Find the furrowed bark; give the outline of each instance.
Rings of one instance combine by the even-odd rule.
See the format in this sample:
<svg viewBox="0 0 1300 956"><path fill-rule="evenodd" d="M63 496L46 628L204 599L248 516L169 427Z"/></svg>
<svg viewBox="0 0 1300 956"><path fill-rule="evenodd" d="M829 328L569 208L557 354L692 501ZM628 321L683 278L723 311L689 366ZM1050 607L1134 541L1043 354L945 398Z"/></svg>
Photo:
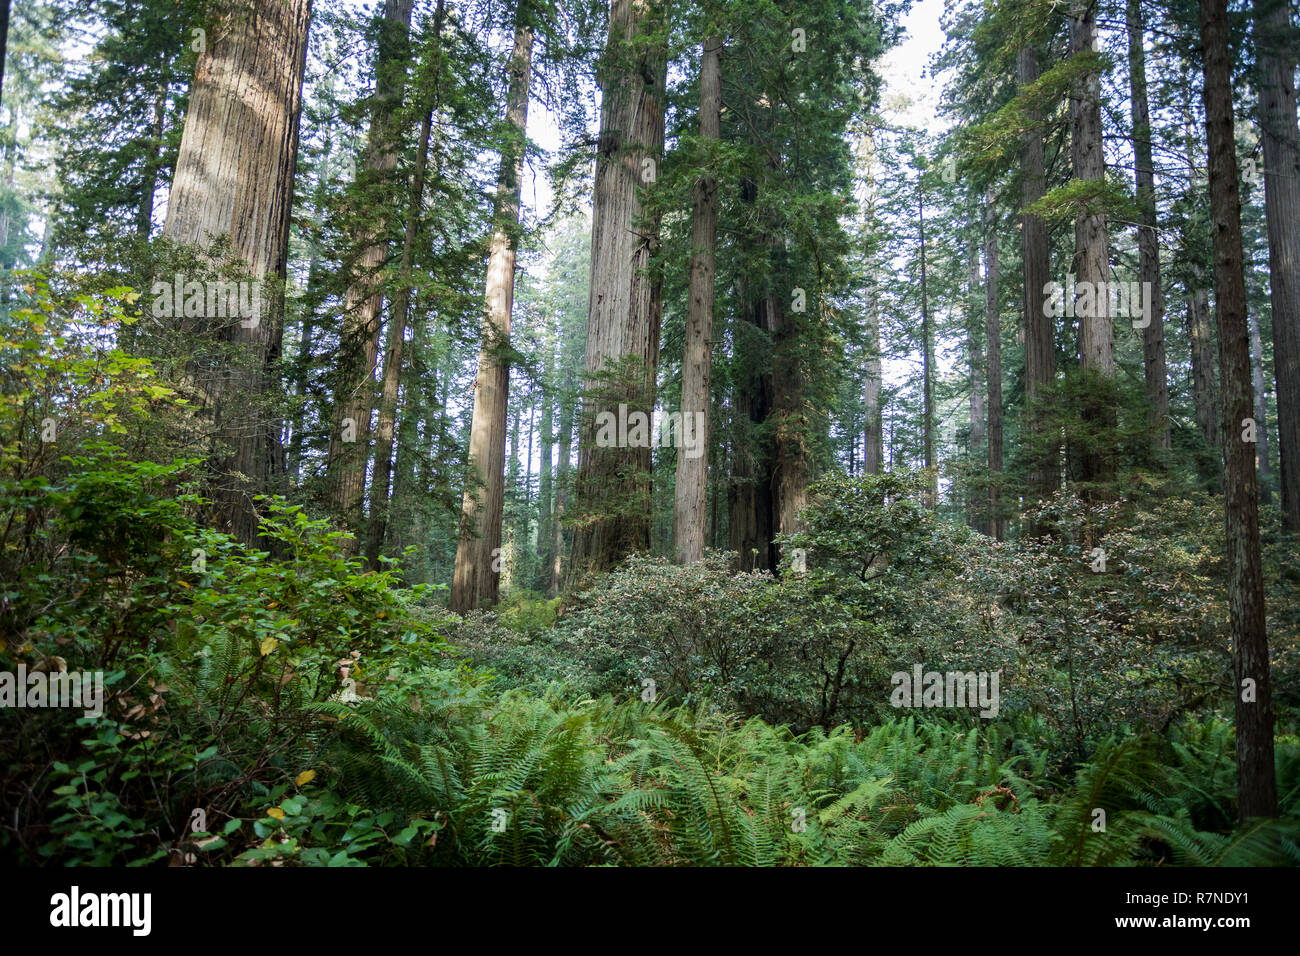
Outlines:
<svg viewBox="0 0 1300 956"><path fill-rule="evenodd" d="M1277 816L1278 804L1274 763L1273 720L1259 530L1254 444L1244 440L1243 422L1253 414L1248 328L1229 54L1226 0L1200 0L1200 24L1204 61L1204 96L1209 154L1209 190L1213 231L1216 307L1222 387L1225 460L1225 501L1228 590L1234 661L1234 689L1239 819Z"/></svg>
<svg viewBox="0 0 1300 956"><path fill-rule="evenodd" d="M244 264L251 279L268 283L266 308L252 318L207 322L199 334L228 348L230 359L198 383L215 424L216 436L231 449L216 460L217 486L212 496L220 525L246 544L258 544L258 516L252 496L268 491L283 467L275 373L282 345L283 292L311 0L256 0L237 15L228 14L196 65L163 234L173 241L205 249L220 238L228 238L230 252Z"/></svg>
<svg viewBox="0 0 1300 956"><path fill-rule="evenodd" d="M502 521L504 498L504 448L509 370L501 354L509 340L515 276L515 248L518 226L533 39L532 26L523 17L522 13L516 24L506 116L514 134L512 144L502 153L495 213L496 226L491 245L485 296L487 307L475 389L469 453L479 487L467 487L463 499L458 545L450 601L450 610L460 613L497 602L499 588Z"/></svg>
<svg viewBox="0 0 1300 956"><path fill-rule="evenodd" d="M683 432L699 418L703 424L702 433L694 436L699 454L692 456L684 446L678 448L673 527L676 561L685 565L701 560L705 541L711 407L711 370L714 315L714 253L718 218L716 178L707 170L697 179L694 189L689 291L682 376L681 421ZM720 63L721 39L710 36L704 40L700 74L699 138L705 144L717 141L720 135L721 79Z"/></svg>

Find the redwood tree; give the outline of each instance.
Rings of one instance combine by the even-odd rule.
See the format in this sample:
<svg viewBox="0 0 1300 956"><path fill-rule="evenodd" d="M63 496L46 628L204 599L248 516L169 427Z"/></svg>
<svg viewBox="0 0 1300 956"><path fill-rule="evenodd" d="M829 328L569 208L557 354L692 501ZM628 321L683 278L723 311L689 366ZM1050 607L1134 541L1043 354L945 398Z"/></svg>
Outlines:
<svg viewBox="0 0 1300 956"><path fill-rule="evenodd" d="M1276 817L1278 804L1274 763L1273 720L1259 529L1255 451L1243 427L1253 413L1253 405L1234 124L1226 0L1200 0L1200 27L1204 58L1204 96L1209 157L1209 188L1213 235L1216 309L1223 404L1226 534L1229 603L1234 661L1234 688L1239 818Z"/></svg>
<svg viewBox="0 0 1300 956"><path fill-rule="evenodd" d="M222 238L253 280L266 282L269 305L254 317L209 324L200 330L205 338L229 346L228 357L200 383L220 440L229 447L217 459L218 484L213 497L222 525L249 545L258 539L258 521L252 497L265 491L283 466L276 394L278 381L275 370L282 343L283 298L304 69L311 11L311 0L252 0L224 15L196 65L164 230L166 238L205 249Z"/></svg>
<svg viewBox="0 0 1300 956"><path fill-rule="evenodd" d="M509 342L515 279L515 261L534 31L529 4L523 1L517 9L506 113L510 136L501 154L493 233L485 288L486 310L474 396L469 452L477 486L468 486L464 493L450 605L452 610L460 613L485 605L495 604L498 598L504 489L505 443L509 368L502 354Z"/></svg>
<svg viewBox="0 0 1300 956"><path fill-rule="evenodd" d="M657 222L647 221L643 191L655 178L664 143L666 56L659 15L650 0L611 0L608 43L597 74L602 96L595 176L587 340L584 367L587 392L579 425L579 459L575 487L575 525L570 560L571 580L612 567L630 552L650 547L650 447L597 447L595 417L603 411L617 414L620 403L649 416L653 409L662 311L661 282L647 271L659 243Z"/></svg>
<svg viewBox="0 0 1300 956"><path fill-rule="evenodd" d="M683 430L700 415L703 427L701 434L693 436L701 453L693 458L680 448L677 458L673 531L676 559L686 565L701 559L705 539L711 402L710 388L714 307L714 258L718 217L717 180L709 169L704 169L694 185L689 291L682 376L681 421ZM704 40L700 72L699 140L706 147L719 139L721 99L721 39L711 35Z"/></svg>

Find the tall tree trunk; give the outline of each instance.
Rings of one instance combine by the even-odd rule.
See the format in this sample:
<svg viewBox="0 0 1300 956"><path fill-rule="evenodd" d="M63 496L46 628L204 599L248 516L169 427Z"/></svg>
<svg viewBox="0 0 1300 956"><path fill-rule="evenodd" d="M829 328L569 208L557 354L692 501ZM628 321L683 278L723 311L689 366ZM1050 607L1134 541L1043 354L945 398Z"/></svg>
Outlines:
<svg viewBox="0 0 1300 956"><path fill-rule="evenodd" d="M774 397L772 419L775 449L772 478L773 528L775 534L790 534L800 530L800 514L807 503L807 487L810 479L811 459L809 444L809 424L804 406L804 364L800 355L800 323L784 306L782 299L774 291L767 296L764 308L772 338L772 365L770 394Z"/></svg>
<svg viewBox="0 0 1300 956"><path fill-rule="evenodd" d="M710 388L714 313L714 256L718 216L717 199L718 182L707 166L694 185L691 257L682 377L681 424L684 431L699 418L703 427L695 439L698 454L692 457L684 446L678 448L673 527L676 560L683 565L700 561L704 551L712 402ZM719 139L721 99L720 38L705 37L700 72L699 138L706 148Z"/></svg>
<svg viewBox="0 0 1300 956"><path fill-rule="evenodd" d="M252 497L265 491L283 464L275 397L282 333L283 295L303 80L311 0L258 0L248 9L227 16L207 50L198 57L163 233L174 241L206 248L218 237L228 237L230 251L244 263L252 279L271 283L269 308L255 318L203 330L206 337L231 344L237 355L205 385L219 436L234 448L217 463L223 479L213 496L222 524L240 540L251 545L258 541L258 521Z"/></svg>
<svg viewBox="0 0 1300 956"><path fill-rule="evenodd" d="M1258 51L1259 107L1265 178L1265 209L1268 228L1273 337L1279 435L1281 494L1284 525L1289 531L1300 532L1300 133L1297 126L1296 59L1295 33L1291 28L1291 6L1288 0L1255 0L1255 40Z"/></svg>
<svg viewBox="0 0 1300 956"><path fill-rule="evenodd" d="M666 52L660 38L660 14L648 0L610 0L609 43L597 72L602 98L595 176L588 326L584 367L589 396L584 400L579 433L579 459L575 496L579 520L574 531L570 562L570 580L575 583L616 564L629 553L650 547L652 488L650 477L651 447L597 447L596 420L600 411L618 415L619 405L626 402L629 411L652 415L662 309L660 281L645 272L658 248L658 223L642 224L644 217L641 189L654 181L664 144ZM601 382L602 373L614 373L618 382Z"/></svg>
<svg viewBox="0 0 1300 956"><path fill-rule="evenodd" d="M575 402L573 390L575 384L572 374L568 374L560 408L559 448L555 492L555 504L552 525L552 546L550 570L550 588L549 593L553 596L559 593L562 583L563 543L563 518L567 503Z"/></svg>
<svg viewBox="0 0 1300 956"><path fill-rule="evenodd" d="M1164 335L1164 305L1157 228L1157 214L1146 76L1143 17L1140 0L1127 0L1127 25L1129 40L1131 107L1135 160L1135 182L1139 221L1138 243L1140 280L1150 291L1150 309L1149 322L1142 331L1145 381L1154 450L1161 451L1170 449L1168 384Z"/></svg>
<svg viewBox="0 0 1300 956"><path fill-rule="evenodd" d="M1214 243L1216 309L1224 412L1225 494L1229 600L1234 658L1234 687L1239 818L1276 817L1278 804L1274 762L1273 719L1259 529L1254 447L1243 439L1242 422L1253 414L1249 347L1229 52L1226 0L1200 0L1200 24L1204 61L1204 96L1209 154L1209 187Z"/></svg>
<svg viewBox="0 0 1300 956"><path fill-rule="evenodd" d="M431 79L432 102L422 118L414 170L410 190L397 287L392 304L376 434L374 471L372 478L366 549L367 562L372 569L378 570L388 522L389 498L397 404L401 378L405 334L409 315L413 257L421 220L433 116L437 108L439 89L441 31L445 12L445 0L438 0L433 20L435 66Z"/></svg>
<svg viewBox="0 0 1300 956"><path fill-rule="evenodd" d="M526 7L521 6L516 24L506 116L512 132L511 142L502 152L495 213L496 224L489 260L486 288L487 309L475 387L469 453L478 487L466 487L463 499L454 575L450 597L450 609L460 614L498 601L500 571L494 569L494 552L500 554L504 497L504 448L509 370L501 355L509 340L515 277L515 260L530 80L533 34Z"/></svg>
<svg viewBox="0 0 1300 956"><path fill-rule="evenodd" d="M739 569L746 572L758 569L777 570L772 544L773 532L770 465L755 438L756 431L768 417L771 407L769 377L764 374L761 345L765 340L765 300L751 301L751 295L741 281L736 297L743 311L737 323L737 356L733 402L732 479L728 490L729 530L728 549L737 553ZM746 180L741 187L741 201L752 203L756 200L756 185Z"/></svg>
<svg viewBox="0 0 1300 956"><path fill-rule="evenodd" d="M375 194L380 191L397 165L400 134L396 121L405 83L412 0L386 0L377 48L375 92L361 184L369 191L359 242L360 250L346 294L333 424L327 463L327 483L330 506L356 536L345 544L345 550L359 549L363 533L362 516L374 397L374 371L378 355L383 295L381 271L388 256L388 223L383 212L388 206Z"/></svg>
<svg viewBox="0 0 1300 956"><path fill-rule="evenodd" d="M21 122L21 109L16 106L11 108L11 121L7 130L8 135L4 142L4 171L2 180L4 195L12 195L15 178L18 132ZM14 258L4 252L9 247L10 216L8 203L2 203L0 207L0 267L12 270Z"/></svg>
<svg viewBox="0 0 1300 956"><path fill-rule="evenodd" d="M999 305L999 258L997 230L996 196L994 188L991 184L986 194L984 259L985 265L985 336L987 355L988 464L989 496L989 533L997 540L1002 540L1004 535L1000 499L1000 486L1003 468L1002 385L1001 356L1001 317Z"/></svg>
<svg viewBox="0 0 1300 956"><path fill-rule="evenodd" d="M920 248L920 285L922 320L923 370L923 400L924 465L928 472L928 505L933 509L937 504L937 474L935 470L933 427L934 422L933 389L932 331L928 303L924 196L921 184L918 180L918 201Z"/></svg>
<svg viewBox="0 0 1300 956"><path fill-rule="evenodd" d="M722 481L716 479L712 484L710 499L709 539L712 547L716 549L720 548L719 525L719 514L720 492ZM712 470L715 475L723 475L724 447L719 443L715 443L714 447L710 448L709 452ZM720 415L720 408L715 400L713 411L715 415Z"/></svg>
<svg viewBox="0 0 1300 956"><path fill-rule="evenodd" d="M555 440L554 405L555 399L553 381L556 374L555 363L556 343L548 331L547 350L541 388L541 413L539 443L539 517L536 553L542 560L543 587L547 583L550 568L549 551L552 544L551 524L553 508L553 465L552 460Z"/></svg>
<svg viewBox="0 0 1300 956"><path fill-rule="evenodd" d="M306 398L310 377L311 355L315 330L314 314L312 308L305 308L302 315L298 347L294 359L292 371L297 417L292 429L292 435L286 457L286 468L291 486L295 488L299 485L303 455L304 435L303 423L306 416ZM312 290L319 286L321 269L319 252L313 237L308 270L307 289Z"/></svg>
<svg viewBox="0 0 1300 956"><path fill-rule="evenodd" d="M1081 206L1076 215L1073 272L1082 291L1091 288L1102 293L1091 296L1091 308L1086 307L1087 298L1076 305L1079 327L1079 349L1082 369L1112 379L1115 374L1113 335L1108 291L1110 278L1108 233L1105 212L1094 199ZM1071 98L1072 129L1071 138L1072 175L1075 180L1091 183L1104 181L1105 171L1100 104L1100 73L1091 69L1077 80ZM1079 454L1078 478L1087 485L1111 480L1115 461L1109 450L1113 442L1115 409L1091 387L1081 411L1084 421L1092 424L1101 441L1091 437ZM1069 18L1072 58L1092 54L1095 40L1095 8L1090 0L1075 0Z"/></svg>
<svg viewBox="0 0 1300 956"><path fill-rule="evenodd" d="M1030 409L1025 423L1030 439L1048 440L1041 418L1032 404L1041 400L1043 390L1055 381L1055 334L1053 318L1045 307L1044 293L1049 280L1049 247L1046 226L1043 218L1021 211L1021 230L1023 270L1023 312L1025 363L1024 379L1026 402ZM1021 205L1023 211L1044 196L1046 182L1042 132L1039 115L1028 117L1027 128L1021 139ZM1057 486L1056 469L1049 460L1036 462L1030 476L1030 495L1049 497ZM1039 77L1038 56L1034 49L1026 47L1018 51L1018 84L1023 87L1037 81Z"/></svg>
<svg viewBox="0 0 1300 956"><path fill-rule="evenodd" d="M972 234L968 249L968 274L966 326L970 392L969 401L970 432L968 454L972 462L981 454L986 441L988 424L985 357L980 337L984 330L985 318L981 303L980 246L978 237ZM985 501L973 497L967 502L968 525L986 534L990 533L988 517L984 512Z"/></svg>
<svg viewBox="0 0 1300 956"><path fill-rule="evenodd" d="M527 441L525 455L522 462L523 478L523 507L525 530L525 539L531 535L531 520L528 514L531 504L531 461L537 414L537 410L530 405L528 413Z"/></svg>
<svg viewBox="0 0 1300 956"><path fill-rule="evenodd" d="M7 47L7 36L9 25L11 0L0 0L0 94L2 94L3 87L4 69Z"/></svg>

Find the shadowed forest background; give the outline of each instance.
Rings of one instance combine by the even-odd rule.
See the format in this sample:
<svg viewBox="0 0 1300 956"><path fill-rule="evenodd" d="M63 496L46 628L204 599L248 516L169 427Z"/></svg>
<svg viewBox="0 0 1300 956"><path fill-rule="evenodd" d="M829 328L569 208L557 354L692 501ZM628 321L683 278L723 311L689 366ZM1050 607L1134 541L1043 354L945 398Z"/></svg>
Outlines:
<svg viewBox="0 0 1300 956"><path fill-rule="evenodd" d="M24 865L1300 865L1300 144L1295 87L1300 28L1289 0L920 0L50 0L1 3L7 28L0 106L0 667L43 688L72 672L104 673L104 713L20 704L0 686L0 859Z"/></svg>

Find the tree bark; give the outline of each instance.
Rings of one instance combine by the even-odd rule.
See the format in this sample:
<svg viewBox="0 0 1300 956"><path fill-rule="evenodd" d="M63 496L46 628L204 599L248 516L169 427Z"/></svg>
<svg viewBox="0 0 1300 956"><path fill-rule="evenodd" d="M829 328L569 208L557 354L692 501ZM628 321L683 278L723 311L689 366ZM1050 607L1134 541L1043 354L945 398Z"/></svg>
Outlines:
<svg viewBox="0 0 1300 956"><path fill-rule="evenodd" d="M997 540L1002 540L1004 534L1000 500L1000 485L1003 469L1002 385L1001 356L1001 318L999 304L999 259L997 230L996 196L992 185L986 194L984 259L985 269L985 336L987 359L988 468L989 492L988 497L989 519L989 533Z"/></svg>
<svg viewBox="0 0 1300 956"><path fill-rule="evenodd" d="M1296 54L1288 0L1255 0L1255 39L1258 52L1259 113L1263 150L1265 189L1265 209L1269 240L1270 281L1280 460L1279 468L1284 528L1300 533L1300 132L1297 127Z"/></svg>
<svg viewBox="0 0 1300 956"><path fill-rule="evenodd" d="M1042 217L1021 212L1021 230L1023 278L1023 313L1025 362L1024 381L1027 407L1026 428L1029 438L1045 441L1044 428L1033 402L1041 400L1043 390L1055 381L1055 360L1054 321L1045 308L1044 292L1049 280L1049 247L1046 225ZM1035 114L1028 117L1027 130L1022 134L1020 158L1022 211L1045 195L1045 167L1040 117ZM1030 474L1030 493L1041 498L1050 496L1057 485L1056 469L1047 462L1039 461ZM1031 48L1022 48L1018 55L1018 81L1021 88L1038 80L1039 72L1037 52Z"/></svg>
<svg viewBox="0 0 1300 956"><path fill-rule="evenodd" d="M791 534L801 529L800 514L806 505L811 466L808 436L809 424L804 406L804 365L800 355L800 323L784 306L777 294L773 292L767 296L764 308L772 338L772 381L773 411L772 420L775 448L772 482L772 494L775 507L773 521L775 534Z"/></svg>
<svg viewBox="0 0 1300 956"><path fill-rule="evenodd" d="M547 340L547 349L540 392L540 399L542 404L539 429L539 501L538 510L539 520L536 552L541 561L543 585L549 582L549 570L551 566L549 551L552 544L551 524L553 509L553 456L555 440L554 404L555 398L553 384L556 374L555 362L556 342L548 329Z"/></svg>
<svg viewBox="0 0 1300 956"><path fill-rule="evenodd" d="M728 549L737 553L739 569L746 572L758 569L776 570L772 524L771 469L755 437L756 431L766 420L771 409L771 383L764 371L762 348L766 341L765 300L752 301L742 280L736 296L744 311L738 325L735 381L733 398L732 457L732 479L728 490L729 530ZM746 180L741 187L741 202L753 203L756 198L756 184Z"/></svg>
<svg viewBox="0 0 1300 956"><path fill-rule="evenodd" d="M677 455L673 527L676 560L681 564L693 564L702 558L705 543L711 410L711 369L714 314L714 258L718 217L717 198L718 182L706 166L694 185L690 276L682 375L681 420L683 430L699 416L703 424L702 434L695 436L700 454L692 457L680 446ZM699 139L706 148L720 138L721 84L720 56L722 40L711 35L704 40L700 74Z"/></svg>
<svg viewBox="0 0 1300 956"><path fill-rule="evenodd" d="M522 5L516 24L507 107L507 120L512 129L512 142L502 153L495 212L496 226L491 245L485 296L487 309L475 388L469 455L479 487L465 488L450 603L451 611L461 613L498 602L500 570L494 570L494 558L500 554L504 498L504 456L509 368L501 355L509 341L515 277L515 261L533 40L532 28Z"/></svg>
<svg viewBox="0 0 1300 956"><path fill-rule="evenodd" d="M1144 290L1149 288L1151 309L1148 323L1142 331L1145 382L1154 451L1166 451L1170 448L1168 383L1164 334L1164 308L1157 228L1157 214L1146 74L1144 39L1145 28L1140 0L1127 0L1131 102L1131 116L1134 142L1136 199L1139 212L1139 274Z"/></svg>
<svg viewBox="0 0 1300 956"><path fill-rule="evenodd" d="M1257 817L1276 817L1278 806L1274 763L1273 720L1259 530L1254 447L1242 438L1242 422L1253 414L1250 362L1231 81L1226 0L1200 0L1200 24L1204 61L1204 96L1209 154L1209 188L1214 244L1216 311L1224 413L1226 541L1233 656L1239 815L1242 821Z"/></svg>
<svg viewBox="0 0 1300 956"><path fill-rule="evenodd" d="M277 380L275 370L282 344L283 292L311 0L257 0L238 15L228 15L197 63L163 233L174 241L206 248L219 237L228 237L230 251L244 263L253 281L269 281L269 307L253 319L203 329L204 336L232 345L237 357L204 384L219 436L233 448L216 463L222 479L213 497L222 525L249 546L258 542L258 520L252 496L266 491L283 464L275 399Z"/></svg>
<svg viewBox="0 0 1300 956"><path fill-rule="evenodd" d="M578 517L571 548L570 579L573 585L616 564L632 552L649 549L652 499L650 447L597 447L596 416L603 411L617 414L619 404L627 403L628 411L652 415L662 309L660 281L645 272L658 248L658 222L647 222L640 190L654 181L664 144L666 59L658 13L648 0L611 0L609 23L609 43L597 75L603 95L595 172L588 328L584 366L589 397L584 400L579 433L579 460L575 494ZM602 380L612 374L618 381Z"/></svg>
<svg viewBox="0 0 1300 956"><path fill-rule="evenodd" d="M0 94L2 94L4 73L4 66L7 48L7 35L9 27L11 0L0 0Z"/></svg>
<svg viewBox="0 0 1300 956"><path fill-rule="evenodd" d="M980 271L980 244L977 236L972 235L969 241L966 331L969 363L969 401L970 432L968 454L971 461L977 460L983 450L987 437L988 419L986 381L986 362L980 336L985 330L985 318L981 300L982 285ZM985 512L986 496L972 497L967 501L968 523L973 529L989 534L991 530Z"/></svg>
<svg viewBox="0 0 1300 956"><path fill-rule="evenodd" d="M1113 332L1108 291L1110 278L1108 229L1104 210L1093 200L1076 212L1073 272L1080 289L1103 290L1102 294L1093 295L1091 308L1085 308L1086 298L1075 307L1079 322L1079 349L1082 370L1113 379L1115 372ZM1079 78L1071 97L1072 130L1071 139L1072 177L1085 182L1102 182L1105 172L1100 105L1100 74L1093 69ZM1079 453L1078 479L1085 484L1085 493L1090 493L1089 484L1107 482L1113 477L1114 460L1109 448L1114 433L1115 411L1094 388L1089 387L1081 412L1084 421L1092 424L1098 438L1090 438ZM1095 40L1095 8L1090 0L1075 0L1069 17L1072 58L1093 52Z"/></svg>
<svg viewBox="0 0 1300 956"><path fill-rule="evenodd" d="M918 181L918 201L920 252L920 284L922 323L923 369L923 399L924 466L927 470L928 504L931 509L937 505L937 474L935 470L933 429L934 417L933 403L932 344L932 331L928 303L924 198L922 184Z"/></svg>
<svg viewBox="0 0 1300 956"><path fill-rule="evenodd" d="M572 393L574 383L571 376L567 376L565 392L561 399L560 414L559 445L555 492L555 504L552 525L552 547L550 571L550 592L552 596L558 594L562 585L563 545L563 519L567 503L574 415L574 397Z"/></svg>

